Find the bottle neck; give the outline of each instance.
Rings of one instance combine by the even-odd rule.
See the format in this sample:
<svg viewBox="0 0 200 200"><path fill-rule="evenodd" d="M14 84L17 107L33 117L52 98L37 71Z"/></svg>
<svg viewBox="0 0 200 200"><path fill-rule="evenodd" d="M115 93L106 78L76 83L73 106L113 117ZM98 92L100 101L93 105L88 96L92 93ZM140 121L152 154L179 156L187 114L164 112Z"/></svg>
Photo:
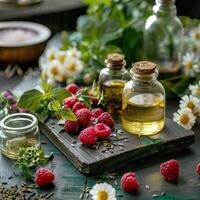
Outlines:
<svg viewBox="0 0 200 200"><path fill-rule="evenodd" d="M177 10L175 4L175 0L156 0L155 3L155 5L153 7L153 11L156 16L163 17L169 17L176 16L177 12Z"/></svg>
<svg viewBox="0 0 200 200"><path fill-rule="evenodd" d="M131 74L131 75L133 79L134 80L139 82L143 82L143 83L156 81L158 76L158 71L154 72L156 73L150 74L145 74L147 75L141 74L143 75L139 74L135 74L137 73Z"/></svg>

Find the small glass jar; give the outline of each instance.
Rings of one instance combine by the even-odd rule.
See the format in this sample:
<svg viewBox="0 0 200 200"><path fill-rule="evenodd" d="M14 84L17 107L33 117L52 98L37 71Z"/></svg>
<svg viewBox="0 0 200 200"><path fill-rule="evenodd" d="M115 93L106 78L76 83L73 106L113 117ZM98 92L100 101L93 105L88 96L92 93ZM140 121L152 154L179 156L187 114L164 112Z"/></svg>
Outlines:
<svg viewBox="0 0 200 200"><path fill-rule="evenodd" d="M1 121L1 131L0 135L2 140L2 153L6 156L13 159L16 159L18 155L19 149L22 148L32 147L34 146L39 147L40 145L40 138L38 124L37 118L34 115L26 113L15 113L17 114L12 114L7 116L3 119Z"/></svg>
<svg viewBox="0 0 200 200"><path fill-rule="evenodd" d="M148 18L145 25L144 36L144 58L150 61L155 62L158 66L159 72L164 73L176 73L180 68L181 51L183 35L184 31L182 24L178 17L177 18L176 11L175 0L155 0L155 4L153 8L153 15Z"/></svg>
<svg viewBox="0 0 200 200"><path fill-rule="evenodd" d="M124 56L120 54L114 53L115 54L110 54L108 55L106 61L105 59L106 68L102 69L99 76L100 89L103 93L106 100L106 108L111 115L116 119L118 116L122 114L122 94L125 83L130 80L130 76L128 71L125 69L126 61L124 60Z"/></svg>
<svg viewBox="0 0 200 200"><path fill-rule="evenodd" d="M132 79L125 85L122 98L122 125L125 131L135 134L140 135L151 135L155 134L159 132L163 129L165 122L165 91L162 85L157 79L158 75L158 71L156 68L156 64L146 61L142 61L134 64L130 72L132 77Z"/></svg>

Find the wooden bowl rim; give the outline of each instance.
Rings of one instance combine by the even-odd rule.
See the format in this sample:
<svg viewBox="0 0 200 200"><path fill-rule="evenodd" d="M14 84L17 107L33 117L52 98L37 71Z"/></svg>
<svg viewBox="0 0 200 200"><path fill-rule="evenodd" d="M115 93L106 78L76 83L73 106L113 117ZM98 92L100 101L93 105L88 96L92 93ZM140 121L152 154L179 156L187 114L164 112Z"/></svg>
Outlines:
<svg viewBox="0 0 200 200"><path fill-rule="evenodd" d="M10 44L0 40L0 47L7 47L11 48L18 47L32 46L37 44L42 43L46 41L50 38L51 34L51 32L49 28L41 24L31 22L17 21L12 21L8 22L0 22L0 31L1 29L12 28L19 28L28 29L34 32L36 32L38 33L37 36L32 39L27 41L21 42L14 44Z"/></svg>

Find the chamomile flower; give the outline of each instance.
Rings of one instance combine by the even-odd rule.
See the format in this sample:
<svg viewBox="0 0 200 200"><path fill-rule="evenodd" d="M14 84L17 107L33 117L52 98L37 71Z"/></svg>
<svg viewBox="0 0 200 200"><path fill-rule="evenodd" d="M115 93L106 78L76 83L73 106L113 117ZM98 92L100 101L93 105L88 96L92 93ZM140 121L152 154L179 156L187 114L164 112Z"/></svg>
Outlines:
<svg viewBox="0 0 200 200"><path fill-rule="evenodd" d="M200 99L200 81L198 84L194 85L190 85L189 88L191 92L192 95L196 97L199 97Z"/></svg>
<svg viewBox="0 0 200 200"><path fill-rule="evenodd" d="M198 27L193 29L193 30L190 31L190 36L194 39L198 41L200 41L200 26L198 26Z"/></svg>
<svg viewBox="0 0 200 200"><path fill-rule="evenodd" d="M76 49L78 48L74 47L72 48L67 51L67 55L68 57L72 57L73 59L73 57L77 58L81 58L81 52Z"/></svg>
<svg viewBox="0 0 200 200"><path fill-rule="evenodd" d="M51 62L56 59L58 51L55 47L52 47L48 49L46 53L48 63L49 62Z"/></svg>
<svg viewBox="0 0 200 200"><path fill-rule="evenodd" d="M182 98L180 102L180 108L182 109L187 108L191 110L194 115L198 115L200 112L200 100L198 98L191 95L190 96L186 95L183 97Z"/></svg>
<svg viewBox="0 0 200 200"><path fill-rule="evenodd" d="M65 63L65 68L66 72L70 78L70 76L72 76L80 74L80 73L83 69L83 63L80 59L74 58L68 58L66 62Z"/></svg>
<svg viewBox="0 0 200 200"><path fill-rule="evenodd" d="M56 80L57 81L61 82L65 80L66 78L65 71L63 67L59 61L57 60L53 60L52 63L49 64L49 67L47 71L47 75L51 80L51 78Z"/></svg>
<svg viewBox="0 0 200 200"><path fill-rule="evenodd" d="M90 191L91 196L92 194L92 199L95 200L117 200L116 197L116 192L114 188L109 184L105 183L98 183L100 184L95 184L91 190Z"/></svg>
<svg viewBox="0 0 200 200"><path fill-rule="evenodd" d="M195 55L196 54L190 53L186 53L183 57L183 61L182 63L184 67L184 71L186 75L193 77L196 76L196 72L197 74L200 70L200 68L198 64L197 65L198 61Z"/></svg>
<svg viewBox="0 0 200 200"><path fill-rule="evenodd" d="M177 122L178 124L184 128L184 129L189 130L194 126L196 120L196 116L194 116L192 112L189 108L185 108L183 109L179 109L176 114L175 112L173 115L173 121Z"/></svg>
<svg viewBox="0 0 200 200"><path fill-rule="evenodd" d="M66 51L59 51L57 54L56 59L62 64L64 64L67 58L67 54Z"/></svg>

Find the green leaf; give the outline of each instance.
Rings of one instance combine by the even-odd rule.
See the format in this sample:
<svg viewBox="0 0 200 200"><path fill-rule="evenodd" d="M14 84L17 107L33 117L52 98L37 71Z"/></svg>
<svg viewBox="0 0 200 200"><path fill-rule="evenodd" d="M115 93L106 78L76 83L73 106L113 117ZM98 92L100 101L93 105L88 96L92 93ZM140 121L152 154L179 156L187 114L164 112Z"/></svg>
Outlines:
<svg viewBox="0 0 200 200"><path fill-rule="evenodd" d="M42 77L42 89L43 89L45 93L47 93L51 92L52 88L53 90L54 85L52 84L47 83L46 80L45 81Z"/></svg>
<svg viewBox="0 0 200 200"><path fill-rule="evenodd" d="M27 179L31 179L29 180L33 179L33 176L26 164L20 164L19 168L21 169L22 176Z"/></svg>
<svg viewBox="0 0 200 200"><path fill-rule="evenodd" d="M48 109L51 111L57 112L61 110L61 105L59 101L57 100L53 100L55 101L51 101L48 105Z"/></svg>
<svg viewBox="0 0 200 200"><path fill-rule="evenodd" d="M35 112L42 106L41 103L42 97L43 99L43 94L39 91L35 89L27 91L20 97L18 104L18 107L26 109L30 111Z"/></svg>
<svg viewBox="0 0 200 200"><path fill-rule="evenodd" d="M66 119L70 121L76 121L77 119L74 113L69 109L63 109L59 111L59 112L61 119Z"/></svg>
<svg viewBox="0 0 200 200"><path fill-rule="evenodd" d="M66 98L71 96L71 94L64 88L56 88L52 90L52 94L51 97L56 100L58 100L61 104L62 102L62 101Z"/></svg>

